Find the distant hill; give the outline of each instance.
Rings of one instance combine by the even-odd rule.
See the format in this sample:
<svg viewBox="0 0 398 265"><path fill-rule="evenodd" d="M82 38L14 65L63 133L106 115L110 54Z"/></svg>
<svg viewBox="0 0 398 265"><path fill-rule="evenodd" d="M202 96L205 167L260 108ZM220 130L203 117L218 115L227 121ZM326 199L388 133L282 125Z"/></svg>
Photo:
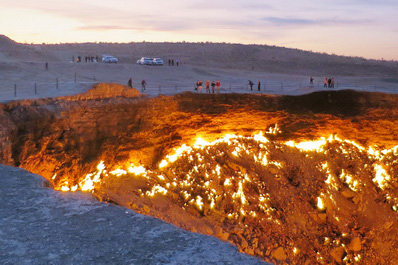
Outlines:
<svg viewBox="0 0 398 265"><path fill-rule="evenodd" d="M217 43L156 43L148 42L126 43L79 43L39 45L19 44L4 36L0 36L0 48L18 45L31 48L37 56L44 60L70 61L73 56L100 56L104 54L111 54L118 57L120 63L134 63L143 56L152 57L162 57L167 65L167 59L177 59L184 63L200 66L217 67L223 69L253 70L274 73L290 73L310 75L332 75L355 76L375 76L392 78L398 76L398 62L388 61L372 60L356 57L339 56L274 46L262 45L252 45Z"/></svg>
<svg viewBox="0 0 398 265"><path fill-rule="evenodd" d="M16 48L17 47L21 45L6 36L0 34L0 51L4 51L10 49Z"/></svg>
<svg viewBox="0 0 398 265"><path fill-rule="evenodd" d="M138 43L117 44L115 43L97 43L46 45L47 50L62 52L72 51L76 54L111 54L118 57L121 62L135 63L141 56L154 57L161 57L166 60L171 59L178 59L183 62L194 65L224 68L230 69L251 70L280 73L289 73L323 75L342 75L349 76L353 75L366 76L386 76L390 77L398 75L398 62L372 60L368 60L363 58L340 56L317 53L295 49L263 45L252 45L217 43L154 43L142 42Z"/></svg>

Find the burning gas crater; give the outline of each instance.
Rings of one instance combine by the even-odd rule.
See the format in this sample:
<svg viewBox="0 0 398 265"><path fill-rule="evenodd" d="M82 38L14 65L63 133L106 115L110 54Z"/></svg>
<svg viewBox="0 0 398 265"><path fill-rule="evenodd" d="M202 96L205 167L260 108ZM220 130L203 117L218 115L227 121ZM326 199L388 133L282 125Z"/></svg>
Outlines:
<svg viewBox="0 0 398 265"><path fill-rule="evenodd" d="M240 227L243 231L227 238L238 245L243 251L260 256L269 260L305 264L299 262L311 260L323 263L337 262L349 264L368 260L372 254L371 245L366 239L366 234L371 228L361 224L362 217L367 218L368 207L366 202L371 196L366 190L370 187L377 195L379 201L395 215L398 210L398 145L390 149L380 149L376 147L365 147L353 141L342 139L335 135L311 141L270 141L280 131L277 125L268 130L265 134L261 132L250 136L244 136L228 134L214 141L209 142L199 137L193 145L183 145L175 149L160 161L157 168L149 169L142 165L128 163L114 168L108 168L106 161L101 161L97 167L97 171L88 174L75 183L69 183L67 179L61 180L56 188L63 191L86 191L95 193L105 183L118 178L138 178L145 181L146 185L134 191L141 197L150 198L161 196L169 197L185 210L196 211L199 216L224 216L217 219L226 227ZM312 239L310 235L315 235L316 242L303 242ZM293 227L287 228L289 223L294 223ZM284 233L284 237L280 237L277 233ZM230 232L236 228L224 229ZM276 235L281 238L269 238ZM267 134L273 135L267 138Z"/></svg>

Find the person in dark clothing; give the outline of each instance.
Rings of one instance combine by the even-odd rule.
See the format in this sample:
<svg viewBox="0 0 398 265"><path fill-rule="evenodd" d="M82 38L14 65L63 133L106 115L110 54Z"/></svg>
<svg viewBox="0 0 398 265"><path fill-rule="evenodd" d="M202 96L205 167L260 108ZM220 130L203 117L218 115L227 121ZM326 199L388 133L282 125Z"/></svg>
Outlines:
<svg viewBox="0 0 398 265"><path fill-rule="evenodd" d="M258 91L262 90L261 89L261 83L259 79L258 81Z"/></svg>
<svg viewBox="0 0 398 265"><path fill-rule="evenodd" d="M253 88L254 83L250 80L249 79L248 83L252 92Z"/></svg>
<svg viewBox="0 0 398 265"><path fill-rule="evenodd" d="M172 59L171 64L172 62L172 66L174 66L174 59Z"/></svg>
<svg viewBox="0 0 398 265"><path fill-rule="evenodd" d="M142 87L142 90L143 92L146 88L146 83L147 85L145 78L144 81L143 79L141 83Z"/></svg>
<svg viewBox="0 0 398 265"><path fill-rule="evenodd" d="M215 91L215 87L216 85L215 81L212 81L211 85L212 89L212 93L216 92Z"/></svg>
<svg viewBox="0 0 398 265"><path fill-rule="evenodd" d="M128 81L128 87L132 88L132 79L131 77Z"/></svg>
<svg viewBox="0 0 398 265"><path fill-rule="evenodd" d="M329 77L328 82L328 88L331 88L331 79Z"/></svg>
<svg viewBox="0 0 398 265"><path fill-rule="evenodd" d="M310 85L313 85L314 78L311 76L310 79Z"/></svg>
<svg viewBox="0 0 398 265"><path fill-rule="evenodd" d="M171 60L169 58L168 63L169 67L171 64Z"/></svg>

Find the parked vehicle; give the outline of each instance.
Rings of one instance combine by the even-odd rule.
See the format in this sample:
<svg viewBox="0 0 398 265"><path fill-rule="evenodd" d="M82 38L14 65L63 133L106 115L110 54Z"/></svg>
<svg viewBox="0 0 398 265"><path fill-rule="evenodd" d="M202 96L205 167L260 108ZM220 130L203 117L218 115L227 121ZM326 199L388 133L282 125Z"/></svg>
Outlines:
<svg viewBox="0 0 398 265"><path fill-rule="evenodd" d="M153 61L152 65L153 64L154 65L163 66L163 60L160 58L154 58Z"/></svg>
<svg viewBox="0 0 398 265"><path fill-rule="evenodd" d="M109 55L103 55L102 60L103 63L118 63L118 59L116 57Z"/></svg>
<svg viewBox="0 0 398 265"><path fill-rule="evenodd" d="M137 61L138 64L143 65L152 65L153 63L153 58L143 57L141 59Z"/></svg>

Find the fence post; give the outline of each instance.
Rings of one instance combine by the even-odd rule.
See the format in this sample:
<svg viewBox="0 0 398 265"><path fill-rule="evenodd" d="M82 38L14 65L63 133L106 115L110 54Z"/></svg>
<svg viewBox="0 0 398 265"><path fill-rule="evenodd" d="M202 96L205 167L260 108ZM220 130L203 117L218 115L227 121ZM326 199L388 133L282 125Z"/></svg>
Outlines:
<svg viewBox="0 0 398 265"><path fill-rule="evenodd" d="M35 83L34 87L34 91L36 95L37 93L37 83Z"/></svg>
<svg viewBox="0 0 398 265"><path fill-rule="evenodd" d="M58 76L56 79L56 88L58 91L59 86L58 81Z"/></svg>
<svg viewBox="0 0 398 265"><path fill-rule="evenodd" d="M18 96L17 95L17 86L18 85L14 84L14 97Z"/></svg>

